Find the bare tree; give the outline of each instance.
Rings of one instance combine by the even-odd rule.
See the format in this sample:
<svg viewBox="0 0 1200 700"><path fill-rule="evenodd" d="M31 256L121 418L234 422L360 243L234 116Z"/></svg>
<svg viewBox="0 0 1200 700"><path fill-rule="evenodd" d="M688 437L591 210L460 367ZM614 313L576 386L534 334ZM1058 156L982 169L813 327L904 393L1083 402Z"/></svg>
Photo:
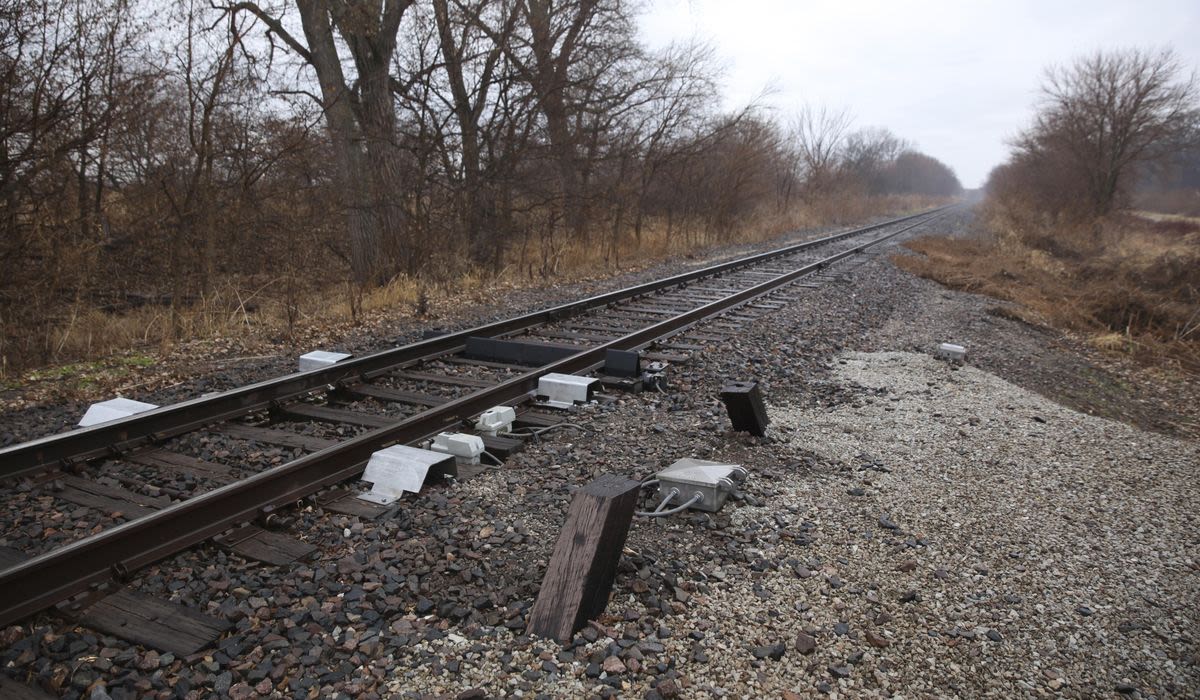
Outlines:
<svg viewBox="0 0 1200 700"><path fill-rule="evenodd" d="M404 91L390 73L402 17L415 0L295 0L304 35L303 43L286 29L281 17L253 2L238 2L225 8L231 13L251 12L268 27L268 38L279 40L313 69L320 89L319 99L331 138L350 239L352 268L359 284L386 277L385 256L403 256L403 208L395 194L404 181L395 146L396 113L393 102L393 90ZM345 67L337 38L349 53L350 65Z"/></svg>
<svg viewBox="0 0 1200 700"><path fill-rule="evenodd" d="M95 257L105 235L102 210L111 132L115 121L132 106L118 99L129 78L127 64L135 59L140 26L128 4L93 0L46 0L39 2L0 0L0 372L7 352L48 354L42 333L6 333L8 324L34 318L32 328L47 327L54 317L85 298L93 275Z"/></svg>
<svg viewBox="0 0 1200 700"><path fill-rule="evenodd" d="M954 196L961 192L961 185L953 170L937 159L909 148L903 151L881 168L878 175L881 185L881 191L890 194L919 194L942 197Z"/></svg>
<svg viewBox="0 0 1200 700"><path fill-rule="evenodd" d="M457 130L460 158L458 173L462 185L459 206L462 226L467 236L472 260L498 267L501 247L495 239L496 205L493 183L485 182L485 138L483 120L503 65L504 49L517 17L515 11L502 15L496 33L486 34L478 29L485 15L496 4L491 0L476 0L472 3L456 2L452 8L449 0L431 0L433 8L444 71Z"/></svg>
<svg viewBox="0 0 1200 700"><path fill-rule="evenodd" d="M879 127L868 127L851 133L846 137L841 159L841 168L851 177L866 187L867 191L874 194L882 193L887 186L882 179L882 172L906 150L913 150L911 144L897 137L889 130Z"/></svg>
<svg viewBox="0 0 1200 700"><path fill-rule="evenodd" d="M647 67L652 73L644 82L647 99L641 101L630 117L634 141L632 148L636 155L639 168L634 217L634 234L639 243L653 182L670 161L686 156L687 152L704 144L697 137L709 126L710 108L718 92L717 80L720 72L712 46L698 43L686 43L668 46L657 55L650 57Z"/></svg>
<svg viewBox="0 0 1200 700"><path fill-rule="evenodd" d="M571 233L578 238L586 234L585 196L579 151L581 138L577 121L583 114L589 89L594 88L609 65L593 60L598 52L611 52L614 45L631 44L633 32L628 13L619 0L516 0L501 16L500 22L515 29L506 38L502 29L483 20L479 25L497 44L502 46L514 69L531 89L544 120L546 140L552 153L559 180L563 216ZM506 13L516 13L515 21Z"/></svg>
<svg viewBox="0 0 1200 700"><path fill-rule="evenodd" d="M792 118L789 124L790 137L803 169L803 175L809 198L819 196L832 187L844 141L853 119L846 111L805 105Z"/></svg>
<svg viewBox="0 0 1200 700"><path fill-rule="evenodd" d="M94 208L91 185L103 177L97 174L101 160L95 150L120 106L112 97L123 61L128 58L138 30L125 7L74 0L57 0L36 5L15 0L0 0L0 201L14 207L19 193L35 187L40 176L72 158L80 196L90 203L80 205L81 210Z"/></svg>
<svg viewBox="0 0 1200 700"><path fill-rule="evenodd" d="M1183 66L1173 50L1148 51L1134 50L1094 53L1068 66L1048 69L1042 89L1043 99L1033 127L1017 141L1018 150L1029 157L1059 158L1082 185L1091 215L1103 216L1117 206L1137 166L1160 159L1196 125L1198 86L1195 74L1184 74Z"/></svg>
<svg viewBox="0 0 1200 700"><path fill-rule="evenodd" d="M210 222L217 212L216 173L219 136L216 132L222 111L231 109L237 44L252 18L231 17L229 33L223 42L212 43L216 38L213 32L205 32L208 5L190 0L177 6L173 17L185 30L175 57L174 72L181 78L183 90L177 102L182 103L180 132L185 136L178 157L166 161L158 176L160 186L169 201L173 221L174 243L168 247L172 287L172 319L176 319L186 277L181 267L187 250L193 246L199 248L201 295L210 293L216 264L216 232Z"/></svg>

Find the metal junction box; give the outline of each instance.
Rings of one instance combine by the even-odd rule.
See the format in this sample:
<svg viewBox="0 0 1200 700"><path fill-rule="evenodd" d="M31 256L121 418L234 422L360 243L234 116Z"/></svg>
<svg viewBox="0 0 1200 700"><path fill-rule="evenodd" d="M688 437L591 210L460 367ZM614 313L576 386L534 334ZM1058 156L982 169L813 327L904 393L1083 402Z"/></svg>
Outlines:
<svg viewBox="0 0 1200 700"><path fill-rule="evenodd" d="M557 373L549 373L539 378L537 393L538 397L545 397L545 403L550 406L558 408L571 408L576 402L585 403L592 398L593 388L597 381L593 378Z"/></svg>
<svg viewBox="0 0 1200 700"><path fill-rule="evenodd" d="M671 499L670 506L683 505L700 493L702 499L691 507L699 510L714 512L720 510L728 496L736 490L737 483L744 479L748 472L739 465L708 461L684 457L657 474L659 498L665 498L674 489L679 492Z"/></svg>
<svg viewBox="0 0 1200 700"><path fill-rule="evenodd" d="M940 343L935 352L936 357L953 362L964 362L966 357L966 348L960 345L948 343Z"/></svg>

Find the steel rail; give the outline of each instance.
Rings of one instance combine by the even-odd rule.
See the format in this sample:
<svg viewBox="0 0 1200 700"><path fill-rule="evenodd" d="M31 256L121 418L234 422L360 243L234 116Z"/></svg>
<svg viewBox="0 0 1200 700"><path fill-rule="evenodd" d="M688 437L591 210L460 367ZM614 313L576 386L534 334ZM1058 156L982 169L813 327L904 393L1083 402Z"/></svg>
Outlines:
<svg viewBox="0 0 1200 700"><path fill-rule="evenodd" d="M0 449L0 481L27 476L56 467L104 456L119 455L145 443L161 441L221 421L266 408L342 382L368 379L405 365L459 351L470 336L496 336L516 333L604 306L731 271L941 211L942 207L718 264L644 284L613 291L501 321L483 325L337 363L329 367L290 374L205 397L196 398L86 428L79 428Z"/></svg>
<svg viewBox="0 0 1200 700"><path fill-rule="evenodd" d="M538 378L550 372L578 373L602 366L607 349L638 350L663 337L674 335L704 320L768 294L789 283L943 215L938 213L885 235L611 341L590 348L497 385L477 391L354 438L192 498L41 555L0 572L0 628L49 607L110 578L124 579L133 571L199 543L239 523L252 520L265 509L294 503L328 486L359 475L373 452L391 445L415 441L456 421L464 420L497 404L518 400L536 390Z"/></svg>

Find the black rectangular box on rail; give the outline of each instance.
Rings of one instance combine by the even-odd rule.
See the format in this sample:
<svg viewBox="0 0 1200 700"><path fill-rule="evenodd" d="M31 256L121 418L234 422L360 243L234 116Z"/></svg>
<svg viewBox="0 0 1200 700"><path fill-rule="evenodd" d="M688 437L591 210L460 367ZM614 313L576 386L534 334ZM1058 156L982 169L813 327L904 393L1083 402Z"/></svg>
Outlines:
<svg viewBox="0 0 1200 700"><path fill-rule="evenodd" d="M748 382L731 382L722 388L720 395L729 415L734 430L764 437L769 420L757 381Z"/></svg>
<svg viewBox="0 0 1200 700"><path fill-rule="evenodd" d="M552 363L580 352L586 348L580 346L527 340L513 340L472 336L466 340L464 354L466 358L535 367Z"/></svg>
<svg viewBox="0 0 1200 700"><path fill-rule="evenodd" d="M627 351L612 349L607 349L605 356L604 373L611 376L618 377L635 378L641 376L640 361L640 354L635 351Z"/></svg>

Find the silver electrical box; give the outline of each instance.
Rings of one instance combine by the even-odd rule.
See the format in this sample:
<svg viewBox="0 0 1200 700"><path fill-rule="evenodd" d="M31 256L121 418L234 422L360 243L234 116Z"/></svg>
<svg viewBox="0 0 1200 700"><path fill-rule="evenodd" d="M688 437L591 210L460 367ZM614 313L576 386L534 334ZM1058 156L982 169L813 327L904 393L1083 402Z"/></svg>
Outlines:
<svg viewBox="0 0 1200 700"><path fill-rule="evenodd" d="M328 367L351 357L351 355L346 353L332 352L317 350L300 356L298 362L298 370L302 372L317 369Z"/></svg>
<svg viewBox="0 0 1200 700"><path fill-rule="evenodd" d="M545 405L557 408L570 408L576 403L585 403L591 399L594 387L599 382L593 378L557 373L549 373L539 378L537 396L544 399Z"/></svg>
<svg viewBox="0 0 1200 700"><path fill-rule="evenodd" d="M709 512L716 512L722 507L728 496L736 490L737 483L743 480L749 472L739 465L708 461L684 457L657 474L659 495L659 499L665 499L672 491L676 491L668 505L673 506L681 505L688 502L698 494L702 497L692 508Z"/></svg>
<svg viewBox="0 0 1200 700"><path fill-rule="evenodd" d="M953 362L965 362L966 356L966 348L960 345L948 343L940 343L934 352L937 358Z"/></svg>

